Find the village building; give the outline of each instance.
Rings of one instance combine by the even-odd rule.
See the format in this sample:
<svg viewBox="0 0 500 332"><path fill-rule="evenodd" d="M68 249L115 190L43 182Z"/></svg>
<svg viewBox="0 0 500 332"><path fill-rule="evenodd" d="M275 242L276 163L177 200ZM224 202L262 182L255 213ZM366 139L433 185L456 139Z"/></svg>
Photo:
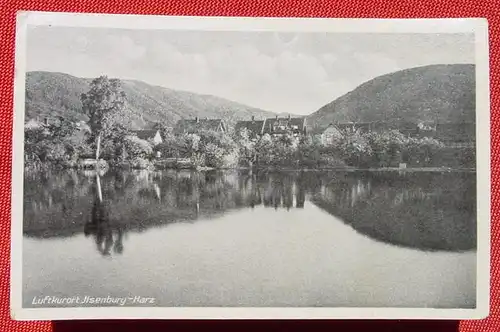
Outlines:
<svg viewBox="0 0 500 332"><path fill-rule="evenodd" d="M348 122L335 122L330 124L329 128L334 127L342 133L352 133L357 132L361 133L376 132L384 131L394 129L400 129L409 133L412 131L415 131L415 125L413 124L397 124L382 121L360 122L346 121Z"/></svg>
<svg viewBox="0 0 500 332"><path fill-rule="evenodd" d="M242 130L246 129L251 139L255 139L260 137L262 136L264 132L264 128L266 121L267 120L255 120L255 116L252 116L251 120L245 121L238 121L235 126L235 132L239 134Z"/></svg>
<svg viewBox="0 0 500 332"><path fill-rule="evenodd" d="M297 137L307 134L306 119L305 117L301 117L293 118L290 116L281 118L277 116L274 118L269 118L265 120L263 134L268 134L274 137L281 136L290 133L294 136Z"/></svg>
<svg viewBox="0 0 500 332"><path fill-rule="evenodd" d="M75 123L75 125L76 129L85 132L91 132L91 129L89 125L84 121L79 121Z"/></svg>
<svg viewBox="0 0 500 332"><path fill-rule="evenodd" d="M333 122L320 134L320 138L321 142L325 145L329 145L343 138L345 135L357 132L360 133L366 133L376 131L381 131L386 130L391 128L388 124L381 122L356 122L348 121L346 122Z"/></svg>
<svg viewBox="0 0 500 332"><path fill-rule="evenodd" d="M433 138L443 143L449 147L474 147L476 140L476 124L473 122L419 122L416 128L416 137L424 138L425 137Z"/></svg>
<svg viewBox="0 0 500 332"><path fill-rule="evenodd" d="M34 119L31 119L24 124L24 129L27 130L32 130L44 127L42 123L39 122Z"/></svg>
<svg viewBox="0 0 500 332"><path fill-rule="evenodd" d="M163 141L163 139L159 130L152 129L150 130L136 130L132 132L139 138L143 140L150 141L155 145L161 144Z"/></svg>
<svg viewBox="0 0 500 332"><path fill-rule="evenodd" d="M46 117L41 121L37 117L37 119L32 118L24 124L24 129L32 129L45 128L47 129L52 126L60 126L66 119L61 116L57 116L52 118ZM78 131L83 132L91 132L90 127L85 121L81 120L79 121L71 121L69 122L72 127Z"/></svg>
<svg viewBox="0 0 500 332"><path fill-rule="evenodd" d="M321 133L320 138L322 144L325 145L331 145L341 140L344 136L344 135L340 129L336 126L332 125L330 125Z"/></svg>
<svg viewBox="0 0 500 332"><path fill-rule="evenodd" d="M219 132L226 132L227 130L225 123L222 119L209 119L205 118L200 120L197 116L195 119L183 119L178 121L176 126L174 130L176 134L193 134L203 130Z"/></svg>
<svg viewBox="0 0 500 332"><path fill-rule="evenodd" d="M392 123L377 121L379 122L336 122L329 125L321 134L321 141L325 144L331 144L333 140L341 137L346 134L356 132L362 133L392 130L397 130L409 137L416 137L421 138L425 137L434 138L440 141L450 147L465 147L474 146L475 142L475 128L476 126L474 122L446 122L438 123L430 121L409 122L399 123Z"/></svg>
<svg viewBox="0 0 500 332"><path fill-rule="evenodd" d="M434 137L447 145L474 145L476 141L476 124L473 122L466 122L456 123L451 122L447 123L436 123L436 131Z"/></svg>
<svg viewBox="0 0 500 332"><path fill-rule="evenodd" d="M26 122L24 126L26 129L31 128L45 128L52 125L57 125L62 122L63 118L63 117L59 116L55 116L55 117L48 118L50 117L44 117L41 121L39 117L30 119L30 120Z"/></svg>

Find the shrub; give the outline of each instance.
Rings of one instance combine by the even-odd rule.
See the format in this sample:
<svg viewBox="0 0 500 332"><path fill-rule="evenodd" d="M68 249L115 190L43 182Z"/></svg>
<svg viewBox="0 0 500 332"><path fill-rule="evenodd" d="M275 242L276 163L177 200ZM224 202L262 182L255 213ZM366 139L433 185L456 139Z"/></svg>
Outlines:
<svg viewBox="0 0 500 332"><path fill-rule="evenodd" d="M140 139L136 136L126 136L124 140L124 146L128 155L133 159L138 158L144 159L149 158L152 154L153 150L152 146L148 141Z"/></svg>
<svg viewBox="0 0 500 332"><path fill-rule="evenodd" d="M139 157L134 157L130 162L130 166L135 169L145 169L152 168L153 166L153 164L147 159Z"/></svg>
<svg viewBox="0 0 500 332"><path fill-rule="evenodd" d="M205 162L206 166L211 167L220 168L224 166L224 159L225 151L223 148L219 147L215 144L211 143L208 143L204 148Z"/></svg>

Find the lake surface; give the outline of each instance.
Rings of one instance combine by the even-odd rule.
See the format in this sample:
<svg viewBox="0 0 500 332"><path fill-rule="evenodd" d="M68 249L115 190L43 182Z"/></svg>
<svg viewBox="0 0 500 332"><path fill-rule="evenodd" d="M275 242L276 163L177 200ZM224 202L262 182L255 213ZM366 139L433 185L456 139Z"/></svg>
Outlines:
<svg viewBox="0 0 500 332"><path fill-rule="evenodd" d="M153 172L108 172L98 177L92 172L63 171L59 172L25 174L23 262L23 307L85 306L91 303L42 303L39 299L49 296L64 298L107 297L148 299L123 303L128 306L255 306L391 307L475 308L476 299L476 173L440 173L286 172L212 171L206 172L173 171ZM117 306L115 302L100 306Z"/></svg>

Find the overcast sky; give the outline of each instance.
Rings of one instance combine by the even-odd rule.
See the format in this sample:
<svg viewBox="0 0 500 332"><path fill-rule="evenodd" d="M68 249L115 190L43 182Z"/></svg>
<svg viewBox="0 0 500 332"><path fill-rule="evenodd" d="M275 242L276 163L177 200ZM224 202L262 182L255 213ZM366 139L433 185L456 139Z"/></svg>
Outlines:
<svg viewBox="0 0 500 332"><path fill-rule="evenodd" d="M474 35L430 34L368 34L233 32L156 31L88 28L30 27L28 38L27 69L68 73L80 77L95 77L105 74L111 77L140 80L150 84L176 89L214 95L270 111L308 114L368 80L380 75L403 69L431 64L474 63Z"/></svg>

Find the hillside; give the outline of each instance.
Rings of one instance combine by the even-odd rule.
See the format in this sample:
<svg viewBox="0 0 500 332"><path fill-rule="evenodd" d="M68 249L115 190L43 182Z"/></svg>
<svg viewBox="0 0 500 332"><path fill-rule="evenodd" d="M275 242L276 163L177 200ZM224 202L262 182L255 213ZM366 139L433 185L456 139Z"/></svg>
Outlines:
<svg viewBox="0 0 500 332"><path fill-rule="evenodd" d="M459 64L455 65L432 65L404 70L381 76L364 83L355 89L321 108L306 118L313 132L319 132L323 130L331 123L335 121L353 121L357 122L384 121L392 122L396 124L405 121L433 121L446 122L450 121L465 122L475 122L475 66L467 64Z"/></svg>
<svg viewBox="0 0 500 332"><path fill-rule="evenodd" d="M182 118L206 117L211 118L223 118L229 125L233 125L235 121L249 119L253 116L260 118L275 116L274 113L247 106L213 96L174 90L152 85L137 81L123 80L122 87L127 96L128 103L127 108L127 117L132 119L132 129L146 128L157 122L161 121L172 127ZM35 118L41 119L47 116L63 115L76 120L88 120L82 112L82 105L80 99L80 95L88 90L90 79L78 78L67 74L47 72L28 72L26 82L26 121Z"/></svg>

